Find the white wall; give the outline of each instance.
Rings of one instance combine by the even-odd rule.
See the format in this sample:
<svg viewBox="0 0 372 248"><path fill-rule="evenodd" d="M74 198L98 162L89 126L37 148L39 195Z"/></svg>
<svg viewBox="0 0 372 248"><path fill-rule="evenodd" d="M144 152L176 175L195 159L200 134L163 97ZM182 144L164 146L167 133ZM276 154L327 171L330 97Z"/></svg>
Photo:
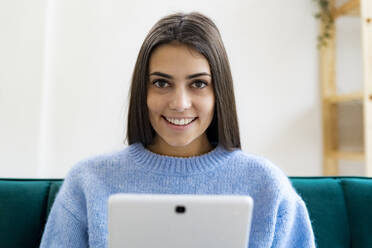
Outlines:
<svg viewBox="0 0 372 248"><path fill-rule="evenodd" d="M243 150L247 152L265 156L282 168L289 175L321 175L322 150L320 92L318 77L318 57L316 46L318 24L313 15L316 9L313 1L274 0L258 1L209 1L193 0L185 1L171 0L149 1L140 0L134 1L105 0L25 1L0 1L0 27L2 31L0 37L0 61L0 177L64 177L69 168L78 161L88 156L122 148L125 134L128 88L137 54L144 37L155 22L164 15L177 11L199 11L211 17L220 29L230 60L233 74ZM345 37L352 43L358 43L356 34ZM345 26L353 27L354 23L350 23Z"/></svg>
<svg viewBox="0 0 372 248"><path fill-rule="evenodd" d="M45 5L44 1L37 1L17 0L15 1L0 1L0 177L20 177L35 176L38 165L38 148L41 100L41 86L43 70L43 55L44 39L43 41L45 20L44 16L45 10Z"/></svg>

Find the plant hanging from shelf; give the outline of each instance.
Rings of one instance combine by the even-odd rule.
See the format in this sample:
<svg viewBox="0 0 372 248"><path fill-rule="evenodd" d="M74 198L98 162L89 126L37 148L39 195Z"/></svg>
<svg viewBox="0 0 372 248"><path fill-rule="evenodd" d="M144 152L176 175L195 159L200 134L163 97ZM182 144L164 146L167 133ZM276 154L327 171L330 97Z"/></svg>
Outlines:
<svg viewBox="0 0 372 248"><path fill-rule="evenodd" d="M334 19L332 13L330 9L330 0L312 0L317 3L318 7L318 11L314 16L321 21L324 27L323 32L323 33L318 35L318 41L317 48L319 49L323 46L325 47L327 44L327 40L332 37L331 36L331 30L333 27L334 23Z"/></svg>

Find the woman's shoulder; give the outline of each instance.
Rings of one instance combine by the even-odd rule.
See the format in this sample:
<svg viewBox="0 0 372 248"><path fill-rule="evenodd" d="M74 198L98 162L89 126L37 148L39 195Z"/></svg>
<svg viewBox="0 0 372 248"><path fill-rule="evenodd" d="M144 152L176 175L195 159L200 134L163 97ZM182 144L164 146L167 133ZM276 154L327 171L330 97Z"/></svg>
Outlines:
<svg viewBox="0 0 372 248"><path fill-rule="evenodd" d="M257 173L260 173L265 174L268 176L273 175L281 177L282 176L286 177L285 173L284 172L281 168L268 158L263 156L251 153L248 153L242 150L241 149L238 153L237 151L235 158L237 163L244 168L248 170L253 170Z"/></svg>
<svg viewBox="0 0 372 248"><path fill-rule="evenodd" d="M292 185L288 177L282 169L272 161L270 159L260 155L245 152L241 150L241 151L236 154L235 161L235 165L240 172L240 173L245 175L244 180L248 182L246 183L255 182L262 187L267 187L284 191L293 190Z"/></svg>
<svg viewBox="0 0 372 248"><path fill-rule="evenodd" d="M66 175L65 180L74 179L78 179L78 178L82 179L88 176L93 173L98 174L110 168L111 167L116 166L124 161L125 161L126 155L128 151L128 147L124 147L126 148L122 148L108 151L88 156L76 162L69 170Z"/></svg>

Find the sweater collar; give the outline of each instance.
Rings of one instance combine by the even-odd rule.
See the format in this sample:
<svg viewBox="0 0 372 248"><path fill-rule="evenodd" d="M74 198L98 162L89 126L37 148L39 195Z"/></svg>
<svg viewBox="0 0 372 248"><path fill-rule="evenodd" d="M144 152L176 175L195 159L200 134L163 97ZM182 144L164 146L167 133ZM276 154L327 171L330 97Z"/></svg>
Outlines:
<svg viewBox="0 0 372 248"><path fill-rule="evenodd" d="M143 144L138 142L133 144L129 146L129 154L137 166L149 171L161 174L170 175L175 175L184 176L193 174L197 174L212 170L217 167L224 166L224 162L232 155L233 151L226 150L223 146L219 145L209 152L198 156L186 157L176 157L157 154L152 152L143 146Z"/></svg>

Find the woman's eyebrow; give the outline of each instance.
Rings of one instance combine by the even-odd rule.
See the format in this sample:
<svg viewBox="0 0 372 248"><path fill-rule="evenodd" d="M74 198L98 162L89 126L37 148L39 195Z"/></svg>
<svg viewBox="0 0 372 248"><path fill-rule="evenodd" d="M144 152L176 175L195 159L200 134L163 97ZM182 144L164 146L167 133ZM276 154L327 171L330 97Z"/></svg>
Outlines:
<svg viewBox="0 0 372 248"><path fill-rule="evenodd" d="M207 76L211 77L211 75L210 74L205 72L200 72L202 73L197 73L189 75L185 78L190 79L201 76ZM152 76L150 75L155 75L163 77L170 79L173 79L173 76L170 75L165 73L159 72L153 72L149 75Z"/></svg>

